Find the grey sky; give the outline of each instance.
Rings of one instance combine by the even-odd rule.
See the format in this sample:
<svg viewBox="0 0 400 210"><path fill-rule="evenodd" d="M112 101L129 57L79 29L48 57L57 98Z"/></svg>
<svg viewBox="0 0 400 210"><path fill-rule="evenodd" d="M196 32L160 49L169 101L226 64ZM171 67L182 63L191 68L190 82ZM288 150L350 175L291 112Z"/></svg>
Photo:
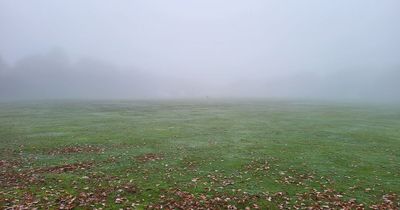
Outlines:
<svg viewBox="0 0 400 210"><path fill-rule="evenodd" d="M272 1L247 1L225 0L179 1L169 0L133 1L129 0L113 1L88 0L84 1L73 0L67 1L44 0L34 1L12 0L0 0L0 56L7 65L12 66L21 59L34 55L46 54L54 48L64 49L73 62L77 62L82 58L89 57L108 63L129 74L133 71L141 71L157 77L157 83L183 83L174 89L192 89L199 95L232 96L261 96L338 97L359 98L386 95L385 98L394 98L400 96L395 90L400 87L397 83L390 81L396 76L399 80L400 62L400 0L351 0L323 1L319 0L291 1L280 0ZM197 95L192 92L183 95Z"/></svg>

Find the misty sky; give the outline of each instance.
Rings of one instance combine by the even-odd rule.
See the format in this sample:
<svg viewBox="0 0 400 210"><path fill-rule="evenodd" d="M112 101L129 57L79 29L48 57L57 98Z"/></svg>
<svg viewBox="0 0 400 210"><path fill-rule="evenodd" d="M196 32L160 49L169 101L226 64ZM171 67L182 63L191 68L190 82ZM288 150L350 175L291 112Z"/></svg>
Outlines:
<svg viewBox="0 0 400 210"><path fill-rule="evenodd" d="M184 97L282 97L352 99L363 99L375 101L400 101L400 0L345 0L325 1L319 0L289 1L283 0L269 1L203 0L199 1L151 0L142 1L124 0L117 1L87 0L83 1L73 0L64 1L52 0L24 1L20 0L0 0L0 98L103 98Z"/></svg>

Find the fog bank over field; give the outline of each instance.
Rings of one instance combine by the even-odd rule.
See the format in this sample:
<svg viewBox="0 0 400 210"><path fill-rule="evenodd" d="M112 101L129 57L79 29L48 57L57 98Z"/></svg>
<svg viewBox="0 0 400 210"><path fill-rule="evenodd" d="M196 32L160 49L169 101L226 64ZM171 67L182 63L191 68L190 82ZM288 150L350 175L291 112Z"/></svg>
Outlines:
<svg viewBox="0 0 400 210"><path fill-rule="evenodd" d="M381 1L354 0L324 1L308 0L300 2L290 1L238 1L234 0L206 1L124 1L57 1L43 0L37 1L5 0L0 2L0 100L69 98L86 99L185 98L223 97L302 98L383 102L400 102L400 12L400 2L395 0Z"/></svg>

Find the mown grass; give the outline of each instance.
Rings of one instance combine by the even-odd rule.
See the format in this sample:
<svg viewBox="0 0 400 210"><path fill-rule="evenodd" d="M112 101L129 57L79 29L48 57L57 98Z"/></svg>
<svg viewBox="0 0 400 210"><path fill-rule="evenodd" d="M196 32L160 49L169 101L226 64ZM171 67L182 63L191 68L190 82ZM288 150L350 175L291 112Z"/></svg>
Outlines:
<svg viewBox="0 0 400 210"><path fill-rule="evenodd" d="M310 102L245 100L202 100L196 101L177 100L173 101L77 101L0 103L0 145L2 161L19 161L11 171L25 171L80 162L93 162L93 166L87 169L67 171L62 173L41 173L44 182L6 184L7 180L1 177L0 190L0 203L3 207L23 204L27 192L38 201L33 206L57 208L59 197L66 194L75 195L104 187L115 189L107 195L106 208L128 207L135 203L135 208L145 208L151 204L157 204L169 189L179 189L196 195L245 192L252 194L283 192L293 200L297 193L315 190L333 189L348 199L354 198L367 206L381 202L383 195L390 193L400 194L400 108L387 106ZM84 147L88 145L104 149L104 152L83 152L60 154L50 154L54 150L66 147ZM147 154L156 154L160 159L140 162L137 158ZM262 208L277 208L279 202L258 201ZM137 188L135 192L120 191L128 182ZM313 175L313 179L300 179L300 175ZM114 199L122 197L124 202L119 203ZM270 168L263 169L265 161ZM222 180L227 180L232 183L224 184ZM100 203L91 205L102 207ZM10 172L2 167L4 173ZM211 177L217 177L215 182ZM287 183L282 180L289 179Z"/></svg>

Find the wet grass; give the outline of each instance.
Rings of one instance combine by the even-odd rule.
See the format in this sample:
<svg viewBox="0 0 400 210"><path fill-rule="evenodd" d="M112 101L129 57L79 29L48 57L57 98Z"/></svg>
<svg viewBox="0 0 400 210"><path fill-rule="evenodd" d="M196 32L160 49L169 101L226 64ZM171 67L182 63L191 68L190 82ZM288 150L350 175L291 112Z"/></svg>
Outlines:
<svg viewBox="0 0 400 210"><path fill-rule="evenodd" d="M25 177L15 180L0 178L0 203L4 208L16 205L57 208L75 198L69 207L144 208L162 203L172 190L177 190L199 196L203 194L209 196L230 195L255 195L283 193L291 205L295 205L298 194L314 191L334 190L345 201L353 199L367 207L373 204L382 203L382 196L400 193L400 108L386 106L283 101L232 100L220 101L177 101L77 101L6 103L0 104L0 142L2 175L27 174L34 177L32 181ZM225 204L240 208L251 207L277 208L284 202L281 198L270 201L260 198L243 204L233 199ZM53 172L39 169L91 162L91 167L69 168L64 172ZM90 200L81 193L93 194ZM96 190L103 190L105 195L96 194Z"/></svg>

